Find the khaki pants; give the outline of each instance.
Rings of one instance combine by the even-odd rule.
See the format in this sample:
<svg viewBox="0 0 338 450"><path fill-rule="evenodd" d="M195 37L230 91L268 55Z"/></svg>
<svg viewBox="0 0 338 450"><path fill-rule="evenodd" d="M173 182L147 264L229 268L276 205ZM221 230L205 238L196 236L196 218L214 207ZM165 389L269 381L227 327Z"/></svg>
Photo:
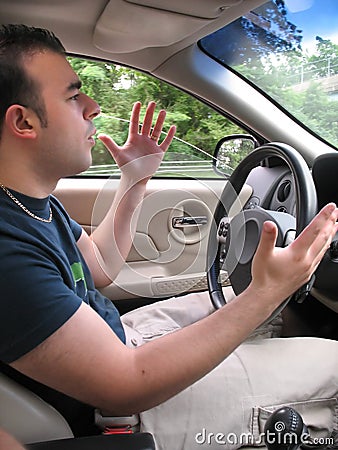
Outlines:
<svg viewBox="0 0 338 450"><path fill-rule="evenodd" d="M153 432L158 450L189 450L205 448L213 449L220 448L236 449L242 446L264 446L263 434L264 424L270 413L284 405L292 406L301 414L312 436L322 440L338 429L338 342L314 338L280 338L281 318L277 317L274 321L259 328L222 363L205 377L168 401L141 414L142 431ZM137 346L195 322L213 311L207 292L175 298L144 307L126 314L122 318L126 330L128 346ZM229 301L233 297L232 290L226 288L225 295Z"/></svg>

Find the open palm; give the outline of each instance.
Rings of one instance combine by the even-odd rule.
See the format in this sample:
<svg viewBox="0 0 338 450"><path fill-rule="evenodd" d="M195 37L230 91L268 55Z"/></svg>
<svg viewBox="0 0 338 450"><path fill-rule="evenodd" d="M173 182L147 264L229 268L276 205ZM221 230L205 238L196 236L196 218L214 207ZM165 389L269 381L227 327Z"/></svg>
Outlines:
<svg viewBox="0 0 338 450"><path fill-rule="evenodd" d="M123 175L125 175L134 183L141 182L145 182L156 172L162 161L164 154L172 141L176 130L176 126L171 126L163 141L159 144L159 139L161 135L166 115L164 110L160 111L155 122L154 126L152 126L156 102L150 102L147 108L143 123L140 130L140 118L141 102L134 103L131 115L128 138L123 146L118 146L112 138L100 133L99 138L104 144L112 155Z"/></svg>

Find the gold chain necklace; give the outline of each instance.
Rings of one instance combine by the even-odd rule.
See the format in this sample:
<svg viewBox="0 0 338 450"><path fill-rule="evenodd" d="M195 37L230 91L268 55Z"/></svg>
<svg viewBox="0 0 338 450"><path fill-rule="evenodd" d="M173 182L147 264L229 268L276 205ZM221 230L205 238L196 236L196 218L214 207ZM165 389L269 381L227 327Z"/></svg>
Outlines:
<svg viewBox="0 0 338 450"><path fill-rule="evenodd" d="M52 210L50 206L49 210L49 218L47 219L42 218L38 216L33 213L18 200L1 182L0 184L1 189L13 200L13 202L16 204L27 214L33 218L42 222L46 223L50 223L52 220Z"/></svg>

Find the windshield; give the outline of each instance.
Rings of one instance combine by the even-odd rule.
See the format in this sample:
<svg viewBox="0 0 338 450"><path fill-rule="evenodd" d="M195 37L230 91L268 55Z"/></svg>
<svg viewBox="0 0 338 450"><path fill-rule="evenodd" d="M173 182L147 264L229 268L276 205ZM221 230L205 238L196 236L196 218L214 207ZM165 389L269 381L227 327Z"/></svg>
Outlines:
<svg viewBox="0 0 338 450"><path fill-rule="evenodd" d="M338 0L274 0L267 3L201 40L200 44L203 50L253 83L277 102L292 115L315 133L336 147L338 146Z"/></svg>

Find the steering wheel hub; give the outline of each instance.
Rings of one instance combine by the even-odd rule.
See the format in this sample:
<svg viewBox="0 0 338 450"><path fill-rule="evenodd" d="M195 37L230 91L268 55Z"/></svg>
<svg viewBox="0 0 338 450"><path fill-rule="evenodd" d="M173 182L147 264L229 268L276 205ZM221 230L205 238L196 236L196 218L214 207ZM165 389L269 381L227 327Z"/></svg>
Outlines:
<svg viewBox="0 0 338 450"><path fill-rule="evenodd" d="M224 265L231 278L232 287L236 295L242 292L249 284L251 280L251 269L252 261L258 245L264 222L271 221L277 225L278 233L276 245L282 247L289 244L290 240L289 236L295 233L296 229L296 219L292 216L288 214L275 211L270 211L259 208L244 210L238 214L230 221L228 233L224 243L226 257L224 261Z"/></svg>

